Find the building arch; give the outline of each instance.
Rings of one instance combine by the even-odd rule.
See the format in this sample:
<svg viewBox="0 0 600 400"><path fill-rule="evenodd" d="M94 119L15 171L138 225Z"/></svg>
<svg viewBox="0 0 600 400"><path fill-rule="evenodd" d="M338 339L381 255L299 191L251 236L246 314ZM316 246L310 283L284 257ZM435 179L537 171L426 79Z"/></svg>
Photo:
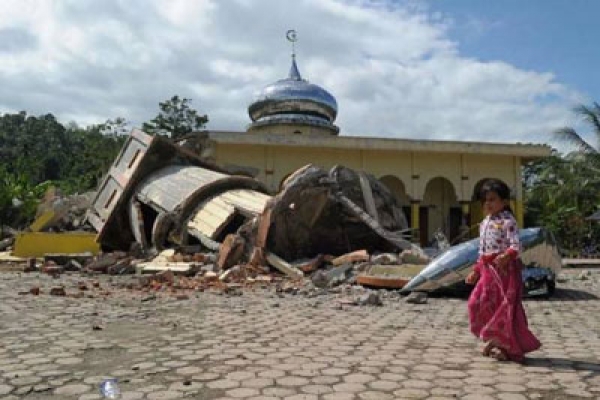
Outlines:
<svg viewBox="0 0 600 400"><path fill-rule="evenodd" d="M435 232L440 230L451 242L459 236L462 222L462 210L458 198L456 189L452 182L447 178L438 176L433 178L426 184L422 202L419 208L419 223L420 241L422 246L426 246L433 241Z"/></svg>
<svg viewBox="0 0 600 400"><path fill-rule="evenodd" d="M392 175L386 175L379 178L379 181L386 186L398 201L401 206L409 206L411 201L411 197L407 195L404 183L403 184L402 180Z"/></svg>
<svg viewBox="0 0 600 400"><path fill-rule="evenodd" d="M402 210L406 219L410 223L412 218L411 199L409 195L406 192L405 186L402 180L397 177L393 175L385 175L379 178L379 180L386 188L388 188L398 202L398 203Z"/></svg>

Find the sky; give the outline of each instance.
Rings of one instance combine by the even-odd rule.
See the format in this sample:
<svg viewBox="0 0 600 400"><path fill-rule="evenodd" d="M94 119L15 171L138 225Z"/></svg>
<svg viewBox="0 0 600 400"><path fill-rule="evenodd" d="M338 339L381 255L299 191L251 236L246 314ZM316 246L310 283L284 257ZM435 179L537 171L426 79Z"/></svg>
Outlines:
<svg viewBox="0 0 600 400"><path fill-rule="evenodd" d="M515 143L552 143L551 131L563 126L573 126L594 144L591 134L571 110L574 106L600 100L600 82L593 79L600 61L600 53L593 46L597 43L600 2L555 0L394 0L363 1L351 0L3 0L0 9L0 114L24 111L33 115L52 113L63 123L74 122L82 126L122 117L136 127L158 115L158 103L176 95L192 99L192 107L209 117L208 129L243 131L251 121L246 110L259 89L288 75L291 47L284 34L290 29L297 30L297 63L303 78L328 90L337 99L339 111L336 121L342 135L441 140L458 140Z"/></svg>

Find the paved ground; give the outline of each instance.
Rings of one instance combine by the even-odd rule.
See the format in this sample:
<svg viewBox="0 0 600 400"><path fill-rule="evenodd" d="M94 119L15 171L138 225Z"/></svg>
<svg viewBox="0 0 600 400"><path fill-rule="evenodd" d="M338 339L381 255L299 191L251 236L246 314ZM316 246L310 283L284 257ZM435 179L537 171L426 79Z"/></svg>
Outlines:
<svg viewBox="0 0 600 400"><path fill-rule="evenodd" d="M298 295L278 295L269 290L232 296L207 292L191 294L188 300L161 293L154 300L146 294L114 287L132 281L135 277L99 278L100 287L84 291L93 298L56 297L48 295L49 288L63 283L69 293L77 293L77 282L83 281L90 287L92 279L73 275L56 279L38 274L0 273L0 399L7 399L100 399L98 384L104 377L118 377L124 399L256 399L319 400L342 399L384 400L389 399L559 399L600 398L600 299L600 271L593 271L582 280L572 278L581 274L581 270L567 272L556 297L551 300L527 300L526 306L532 327L544 344L543 350L533 353L524 365L494 362L478 355L477 344L468 331L465 300L458 298L432 298L424 305L407 304L400 296L386 296L382 307L340 305L345 293L309 297ZM38 296L17 293L28 290L38 284L43 292ZM103 297L105 289L112 293Z"/></svg>

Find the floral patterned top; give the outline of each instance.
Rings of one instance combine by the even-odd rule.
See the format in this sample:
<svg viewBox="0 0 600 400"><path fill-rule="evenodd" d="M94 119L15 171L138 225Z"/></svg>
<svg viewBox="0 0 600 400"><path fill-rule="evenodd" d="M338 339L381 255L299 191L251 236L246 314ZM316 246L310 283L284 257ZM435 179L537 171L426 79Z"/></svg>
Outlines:
<svg viewBox="0 0 600 400"><path fill-rule="evenodd" d="M502 211L496 214L488 216L480 223L480 232L479 255L481 256L505 253L513 257L517 255L521 249L517 224L515 219L510 211Z"/></svg>

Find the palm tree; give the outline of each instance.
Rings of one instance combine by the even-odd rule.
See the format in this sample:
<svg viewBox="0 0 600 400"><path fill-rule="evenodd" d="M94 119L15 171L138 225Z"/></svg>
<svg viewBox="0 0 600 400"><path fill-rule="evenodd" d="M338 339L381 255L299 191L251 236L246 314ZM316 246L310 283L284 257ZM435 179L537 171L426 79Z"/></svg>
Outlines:
<svg viewBox="0 0 600 400"><path fill-rule="evenodd" d="M555 131L554 135L557 139L575 146L577 153L590 154L600 154L600 146L595 147L582 138L582 136L571 127L563 127ZM590 124L597 139L597 143L600 144L600 104L594 101L592 106L580 105L574 108L574 112L579 115Z"/></svg>

